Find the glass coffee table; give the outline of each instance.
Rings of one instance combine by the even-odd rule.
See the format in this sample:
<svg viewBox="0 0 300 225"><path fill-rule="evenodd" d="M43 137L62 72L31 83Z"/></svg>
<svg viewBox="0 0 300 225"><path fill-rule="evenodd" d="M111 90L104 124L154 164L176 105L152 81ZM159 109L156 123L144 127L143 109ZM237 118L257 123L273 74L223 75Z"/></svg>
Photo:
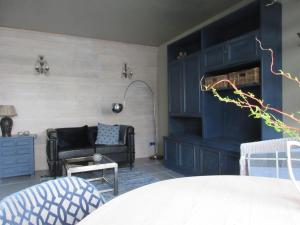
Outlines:
<svg viewBox="0 0 300 225"><path fill-rule="evenodd" d="M102 159L99 161L94 161L93 156L82 157L66 159L64 161L64 165L67 176L71 176L76 173L89 172L91 172L96 171L101 172L101 176L89 179L86 180L91 181L99 181L108 183L111 188L98 191L101 193L113 191L114 195L118 195L118 164L109 158L103 155L102 154ZM112 181L105 176L105 170L107 169L113 169L114 172L113 177L113 181Z"/></svg>

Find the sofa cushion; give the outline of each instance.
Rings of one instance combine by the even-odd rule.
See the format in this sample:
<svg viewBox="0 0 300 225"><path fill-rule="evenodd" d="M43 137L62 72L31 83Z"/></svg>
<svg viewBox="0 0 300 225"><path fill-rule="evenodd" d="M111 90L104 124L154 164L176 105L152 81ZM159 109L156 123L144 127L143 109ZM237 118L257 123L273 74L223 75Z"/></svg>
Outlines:
<svg viewBox="0 0 300 225"><path fill-rule="evenodd" d="M83 148L79 149L75 149L71 150L61 151L57 154L59 154L59 158L60 160L65 159L81 157L90 156L94 154L95 150L92 148Z"/></svg>
<svg viewBox="0 0 300 225"><path fill-rule="evenodd" d="M120 129L119 125L108 125L99 123L98 126L97 140L96 140L95 144L108 145L115 145L119 144L119 133Z"/></svg>
<svg viewBox="0 0 300 225"><path fill-rule="evenodd" d="M71 150L79 148L85 148L90 146L90 145L88 137L88 129L87 125L82 127L66 128L60 128L56 129L57 133L58 143L58 148L60 151L63 150Z"/></svg>
<svg viewBox="0 0 300 225"><path fill-rule="evenodd" d="M96 153L105 154L120 153L124 153L128 152L128 150L127 146L123 145L96 145Z"/></svg>
<svg viewBox="0 0 300 225"><path fill-rule="evenodd" d="M89 126L88 129L88 135L89 141L91 146L94 146L97 138L98 128L97 126Z"/></svg>

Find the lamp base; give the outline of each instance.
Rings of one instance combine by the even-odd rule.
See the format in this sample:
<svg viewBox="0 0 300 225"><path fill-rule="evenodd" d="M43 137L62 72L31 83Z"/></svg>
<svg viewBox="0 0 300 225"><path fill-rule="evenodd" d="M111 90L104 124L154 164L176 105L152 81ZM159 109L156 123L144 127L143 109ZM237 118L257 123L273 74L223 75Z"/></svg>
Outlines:
<svg viewBox="0 0 300 225"><path fill-rule="evenodd" d="M11 133L13 125L13 120L9 117L3 117L0 122L0 124L3 138L4 137L11 137Z"/></svg>
<svg viewBox="0 0 300 225"><path fill-rule="evenodd" d="M153 160L163 160L163 156L155 154L152 156L150 156L150 159Z"/></svg>

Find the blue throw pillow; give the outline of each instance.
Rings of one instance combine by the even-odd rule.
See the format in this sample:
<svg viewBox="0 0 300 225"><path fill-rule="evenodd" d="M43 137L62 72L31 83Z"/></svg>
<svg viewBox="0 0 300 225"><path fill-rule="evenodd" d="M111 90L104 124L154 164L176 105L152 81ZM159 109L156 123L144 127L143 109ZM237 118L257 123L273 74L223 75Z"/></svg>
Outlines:
<svg viewBox="0 0 300 225"><path fill-rule="evenodd" d="M95 143L95 144L104 145L115 145L119 144L119 134L120 126L116 125L109 125L98 123L98 128L97 139Z"/></svg>

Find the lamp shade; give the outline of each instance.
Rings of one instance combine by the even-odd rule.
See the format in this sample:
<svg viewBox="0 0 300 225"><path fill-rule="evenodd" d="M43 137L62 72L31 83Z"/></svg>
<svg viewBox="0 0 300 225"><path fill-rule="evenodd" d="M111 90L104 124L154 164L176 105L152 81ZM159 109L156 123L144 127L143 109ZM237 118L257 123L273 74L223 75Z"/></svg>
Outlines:
<svg viewBox="0 0 300 225"><path fill-rule="evenodd" d="M123 109L123 104L119 103L113 103L112 106L112 111L115 113L120 113Z"/></svg>
<svg viewBox="0 0 300 225"><path fill-rule="evenodd" d="M0 117L7 117L5 116L10 117L17 116L17 114L14 106L12 105L0 105Z"/></svg>

